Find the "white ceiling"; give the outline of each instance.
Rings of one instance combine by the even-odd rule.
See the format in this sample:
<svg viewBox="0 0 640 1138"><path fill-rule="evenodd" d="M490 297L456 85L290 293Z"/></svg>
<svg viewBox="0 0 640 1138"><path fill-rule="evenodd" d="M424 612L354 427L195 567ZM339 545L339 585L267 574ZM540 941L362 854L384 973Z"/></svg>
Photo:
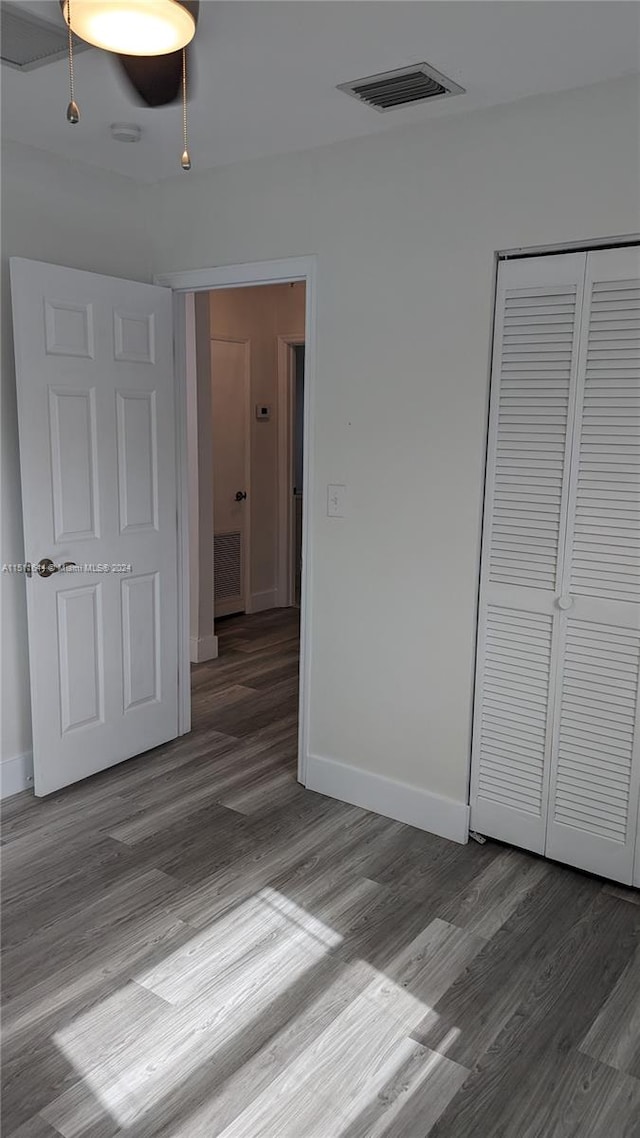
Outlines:
<svg viewBox="0 0 640 1138"><path fill-rule="evenodd" d="M466 110L509 102L529 95L578 87L640 70L640 4L626 0L553 0L420 2L352 0L230 0L203 0L195 48L197 73L190 110L190 141L194 170L326 144ZM109 56L92 50L76 59L76 90L82 118L76 127L66 123L67 66L64 60L24 74L3 65L3 136L149 182L180 173L181 115L179 107L152 109L139 107L121 84ZM382 115L335 89L341 83L424 60L465 88L465 95ZM108 125L114 121L137 122L143 129L142 141L133 145L111 141ZM21 0L22 6L56 21L61 19L57 0Z"/></svg>

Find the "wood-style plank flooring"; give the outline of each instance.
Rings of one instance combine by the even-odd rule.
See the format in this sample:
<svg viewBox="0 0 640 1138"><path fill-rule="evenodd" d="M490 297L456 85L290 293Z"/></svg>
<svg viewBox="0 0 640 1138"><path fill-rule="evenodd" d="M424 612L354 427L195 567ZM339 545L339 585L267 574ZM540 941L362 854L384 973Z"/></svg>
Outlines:
<svg viewBox="0 0 640 1138"><path fill-rule="evenodd" d="M4 965L3 1134L9 1138L431 1138L635 1138L640 1134L640 908L638 894L491 842L461 846L301 789L296 780L297 613L277 611L220 623L221 659L193 669L193 734L42 801L23 794L5 803L3 837Z"/></svg>

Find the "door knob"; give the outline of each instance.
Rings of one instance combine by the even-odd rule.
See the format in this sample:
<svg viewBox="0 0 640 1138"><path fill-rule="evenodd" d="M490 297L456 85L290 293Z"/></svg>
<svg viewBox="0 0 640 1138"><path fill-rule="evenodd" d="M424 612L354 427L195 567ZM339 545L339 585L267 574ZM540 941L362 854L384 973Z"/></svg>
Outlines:
<svg viewBox="0 0 640 1138"><path fill-rule="evenodd" d="M247 499L247 492L238 490L235 495L235 501L239 502Z"/></svg>
<svg viewBox="0 0 640 1138"><path fill-rule="evenodd" d="M38 574L43 578L47 578L63 569L71 568L76 566L76 563L71 561L64 562L61 566L56 565L50 558L44 558L39 561L35 567Z"/></svg>
<svg viewBox="0 0 640 1138"><path fill-rule="evenodd" d="M36 568L37 573L42 577L47 578L57 572L58 568L50 558L43 558L37 563Z"/></svg>
<svg viewBox="0 0 640 1138"><path fill-rule="evenodd" d="M573 605L573 597L568 594L564 594L557 598L557 604L558 608L562 610L566 610L570 609Z"/></svg>

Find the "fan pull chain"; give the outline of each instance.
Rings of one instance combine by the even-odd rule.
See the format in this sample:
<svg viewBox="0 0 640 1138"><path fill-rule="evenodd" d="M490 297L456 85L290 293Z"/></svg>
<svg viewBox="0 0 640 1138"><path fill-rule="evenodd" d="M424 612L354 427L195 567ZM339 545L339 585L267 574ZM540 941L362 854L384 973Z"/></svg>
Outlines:
<svg viewBox="0 0 640 1138"><path fill-rule="evenodd" d="M182 49L182 93L183 115L183 145L184 147L181 159L181 165L183 170L187 171L191 169L191 160L188 148L187 109L187 77L186 48Z"/></svg>
<svg viewBox="0 0 640 1138"><path fill-rule="evenodd" d="M68 0L67 7L68 43L69 75L69 88L70 100L67 108L66 115L67 121L72 124L77 124L80 118L80 114L78 106L75 100L74 83L73 40L73 35L71 25L71 0Z"/></svg>

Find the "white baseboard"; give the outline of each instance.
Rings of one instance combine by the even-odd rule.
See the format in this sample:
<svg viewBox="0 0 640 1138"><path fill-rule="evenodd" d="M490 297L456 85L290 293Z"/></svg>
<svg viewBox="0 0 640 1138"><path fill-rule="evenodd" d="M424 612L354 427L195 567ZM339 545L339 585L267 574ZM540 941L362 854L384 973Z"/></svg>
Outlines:
<svg viewBox="0 0 640 1138"><path fill-rule="evenodd" d="M307 759L307 788L463 844L468 841L469 823L469 806L410 785L333 760L310 754Z"/></svg>
<svg viewBox="0 0 640 1138"><path fill-rule="evenodd" d="M5 799L33 787L33 758L31 750L0 761L0 799Z"/></svg>
<svg viewBox="0 0 640 1138"><path fill-rule="evenodd" d="M250 613L255 613L268 610L278 606L278 593L276 588L251 594L249 600L249 606L247 611Z"/></svg>
<svg viewBox="0 0 640 1138"><path fill-rule="evenodd" d="M190 638L190 659L191 663L197 663L218 658L218 637L215 635L208 636L199 638L193 637Z"/></svg>

